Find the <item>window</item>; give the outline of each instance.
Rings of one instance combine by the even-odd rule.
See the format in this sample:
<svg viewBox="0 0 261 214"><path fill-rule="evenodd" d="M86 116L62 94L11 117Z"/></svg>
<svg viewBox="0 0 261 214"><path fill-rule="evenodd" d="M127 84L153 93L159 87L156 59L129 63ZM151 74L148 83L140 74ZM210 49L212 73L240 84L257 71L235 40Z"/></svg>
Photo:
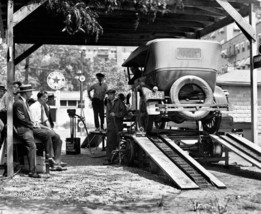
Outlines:
<svg viewBox="0 0 261 214"><path fill-rule="evenodd" d="M68 102L68 106L76 106L77 105L77 101L75 100L69 100Z"/></svg>
<svg viewBox="0 0 261 214"><path fill-rule="evenodd" d="M60 106L67 106L67 101L65 100L61 100L60 102Z"/></svg>
<svg viewBox="0 0 261 214"><path fill-rule="evenodd" d="M243 53L245 50L245 43L243 41L241 44L241 49Z"/></svg>
<svg viewBox="0 0 261 214"><path fill-rule="evenodd" d="M240 45L238 44L235 45L236 51L236 53L240 53Z"/></svg>
<svg viewBox="0 0 261 214"><path fill-rule="evenodd" d="M65 107L77 107L78 105L77 104L81 101L73 100L60 100L60 106Z"/></svg>
<svg viewBox="0 0 261 214"><path fill-rule="evenodd" d="M246 46L249 51L250 48L250 44L248 40L246 40Z"/></svg>

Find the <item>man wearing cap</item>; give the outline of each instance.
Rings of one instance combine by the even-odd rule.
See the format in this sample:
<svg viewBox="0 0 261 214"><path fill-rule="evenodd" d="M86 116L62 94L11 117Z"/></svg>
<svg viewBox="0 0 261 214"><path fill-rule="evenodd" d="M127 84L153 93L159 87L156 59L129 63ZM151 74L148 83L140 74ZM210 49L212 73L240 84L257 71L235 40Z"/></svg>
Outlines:
<svg viewBox="0 0 261 214"><path fill-rule="evenodd" d="M103 82L105 75L101 73L97 73L96 76L98 80L98 83L93 84L88 90L88 96L92 102L93 109L94 113L94 119L96 130L97 131L104 129L104 102L105 94L107 90L107 85L104 83ZM93 96L91 96L91 91L93 91ZM99 116L100 118L100 124L99 121Z"/></svg>
<svg viewBox="0 0 261 214"><path fill-rule="evenodd" d="M124 103L121 99L117 98L115 100L115 96L116 90L112 89L110 89L105 93L109 95L108 96L106 108L106 112L107 130L107 141L106 150L107 162L104 163L104 165L108 165L111 164L111 159L112 151L117 147L119 143L119 139L118 132L123 130L123 117L126 115L127 111L126 107Z"/></svg>
<svg viewBox="0 0 261 214"><path fill-rule="evenodd" d="M16 129L16 133L21 140L22 138L22 142L25 146L27 150L27 153L29 165L29 177L36 178L42 177L36 173L36 145L34 140L34 136L38 138L45 144L46 154L46 158L48 158L49 160L50 148L52 142L50 133L45 130L40 128L37 124L33 123L31 113L28 106L27 101L31 96L33 90L31 84L25 85L20 85L20 94L17 100L14 102L13 111L14 119L13 117L14 125Z"/></svg>

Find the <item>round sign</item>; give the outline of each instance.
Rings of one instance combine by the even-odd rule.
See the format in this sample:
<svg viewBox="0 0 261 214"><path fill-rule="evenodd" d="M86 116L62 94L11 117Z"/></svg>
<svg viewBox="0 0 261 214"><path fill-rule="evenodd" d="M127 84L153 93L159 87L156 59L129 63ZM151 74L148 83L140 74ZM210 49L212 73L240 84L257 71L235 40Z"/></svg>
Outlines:
<svg viewBox="0 0 261 214"><path fill-rule="evenodd" d="M79 121L78 125L80 128L84 128L84 125L82 121Z"/></svg>
<svg viewBox="0 0 261 214"><path fill-rule="evenodd" d="M61 72L55 71L53 72L52 72L48 75L47 79L47 83L49 87L55 90L58 90L64 87L65 83L65 79L64 75Z"/></svg>
<svg viewBox="0 0 261 214"><path fill-rule="evenodd" d="M82 74L79 78L79 79L81 82L85 81L85 76L83 75Z"/></svg>

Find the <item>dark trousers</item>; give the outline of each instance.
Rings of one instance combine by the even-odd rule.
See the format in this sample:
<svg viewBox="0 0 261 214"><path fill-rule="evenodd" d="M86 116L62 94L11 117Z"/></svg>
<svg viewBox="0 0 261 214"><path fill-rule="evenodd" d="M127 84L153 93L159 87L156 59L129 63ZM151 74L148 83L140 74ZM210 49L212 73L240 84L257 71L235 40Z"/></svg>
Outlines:
<svg viewBox="0 0 261 214"><path fill-rule="evenodd" d="M50 133L48 132L44 129L37 128L29 129L31 128L19 127L21 128L17 128L17 134L20 139L22 139L22 143L25 145L27 152L28 161L29 165L29 172L36 172L36 145L34 139L34 137L36 137L42 141L44 143L46 152L46 156L48 159L50 152L51 144L52 142Z"/></svg>
<svg viewBox="0 0 261 214"><path fill-rule="evenodd" d="M104 121L104 105L103 100L101 100L97 98L93 98L92 103L94 113L94 117L95 127L98 128L100 127L100 126L101 123L101 128L103 129ZM100 118L100 124L99 123L99 116Z"/></svg>
<svg viewBox="0 0 261 214"><path fill-rule="evenodd" d="M62 145L62 141L59 135L52 130L49 130L51 135L52 143L52 147L55 161L59 164L61 163L61 153Z"/></svg>
<svg viewBox="0 0 261 214"><path fill-rule="evenodd" d="M116 149L119 143L118 131L116 130L107 130L107 138L106 151L106 155L108 160L111 160L112 152L112 151Z"/></svg>

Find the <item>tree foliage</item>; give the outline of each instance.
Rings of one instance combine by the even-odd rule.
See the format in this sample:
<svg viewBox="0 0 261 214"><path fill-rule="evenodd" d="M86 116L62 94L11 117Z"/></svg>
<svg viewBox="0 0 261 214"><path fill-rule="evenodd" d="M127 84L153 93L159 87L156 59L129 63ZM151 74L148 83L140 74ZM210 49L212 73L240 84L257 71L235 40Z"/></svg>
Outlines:
<svg viewBox="0 0 261 214"><path fill-rule="evenodd" d="M48 0L47 6L53 14L60 14L63 16L65 25L63 31L68 33L71 35L81 32L85 33L87 40L94 36L97 42L100 35L103 34L103 29L99 22L99 13L111 13L118 9L122 9L133 10L136 14L136 23L137 21L136 29L138 25L141 18L145 16L148 20L153 21L155 20L157 13L166 13L170 11L174 11L174 12L178 9L183 9L184 7L183 0ZM33 0L36 2L42 1L44 0Z"/></svg>
<svg viewBox="0 0 261 214"><path fill-rule="evenodd" d="M65 46L61 45L57 46L51 45L44 45L36 51L30 56L29 63L29 81L33 86L37 90L52 90L47 83L47 77L51 72L56 71L63 73L67 82L65 87L60 90L68 90L77 91L80 89L80 85L79 81L76 77L78 72L81 71L84 76L85 76L84 87L83 89L87 89L94 82L96 82L96 73L100 72L106 74L106 82L109 88L114 88L121 91L126 91L126 86L127 84L124 72L122 68L117 66L116 59L108 59L100 58L96 56L93 60L86 58L84 54L84 50L79 46ZM24 65L24 60L21 64L20 75L22 78L18 80L24 81L25 73L26 71ZM16 49L18 53L24 49L23 45L19 45Z"/></svg>

